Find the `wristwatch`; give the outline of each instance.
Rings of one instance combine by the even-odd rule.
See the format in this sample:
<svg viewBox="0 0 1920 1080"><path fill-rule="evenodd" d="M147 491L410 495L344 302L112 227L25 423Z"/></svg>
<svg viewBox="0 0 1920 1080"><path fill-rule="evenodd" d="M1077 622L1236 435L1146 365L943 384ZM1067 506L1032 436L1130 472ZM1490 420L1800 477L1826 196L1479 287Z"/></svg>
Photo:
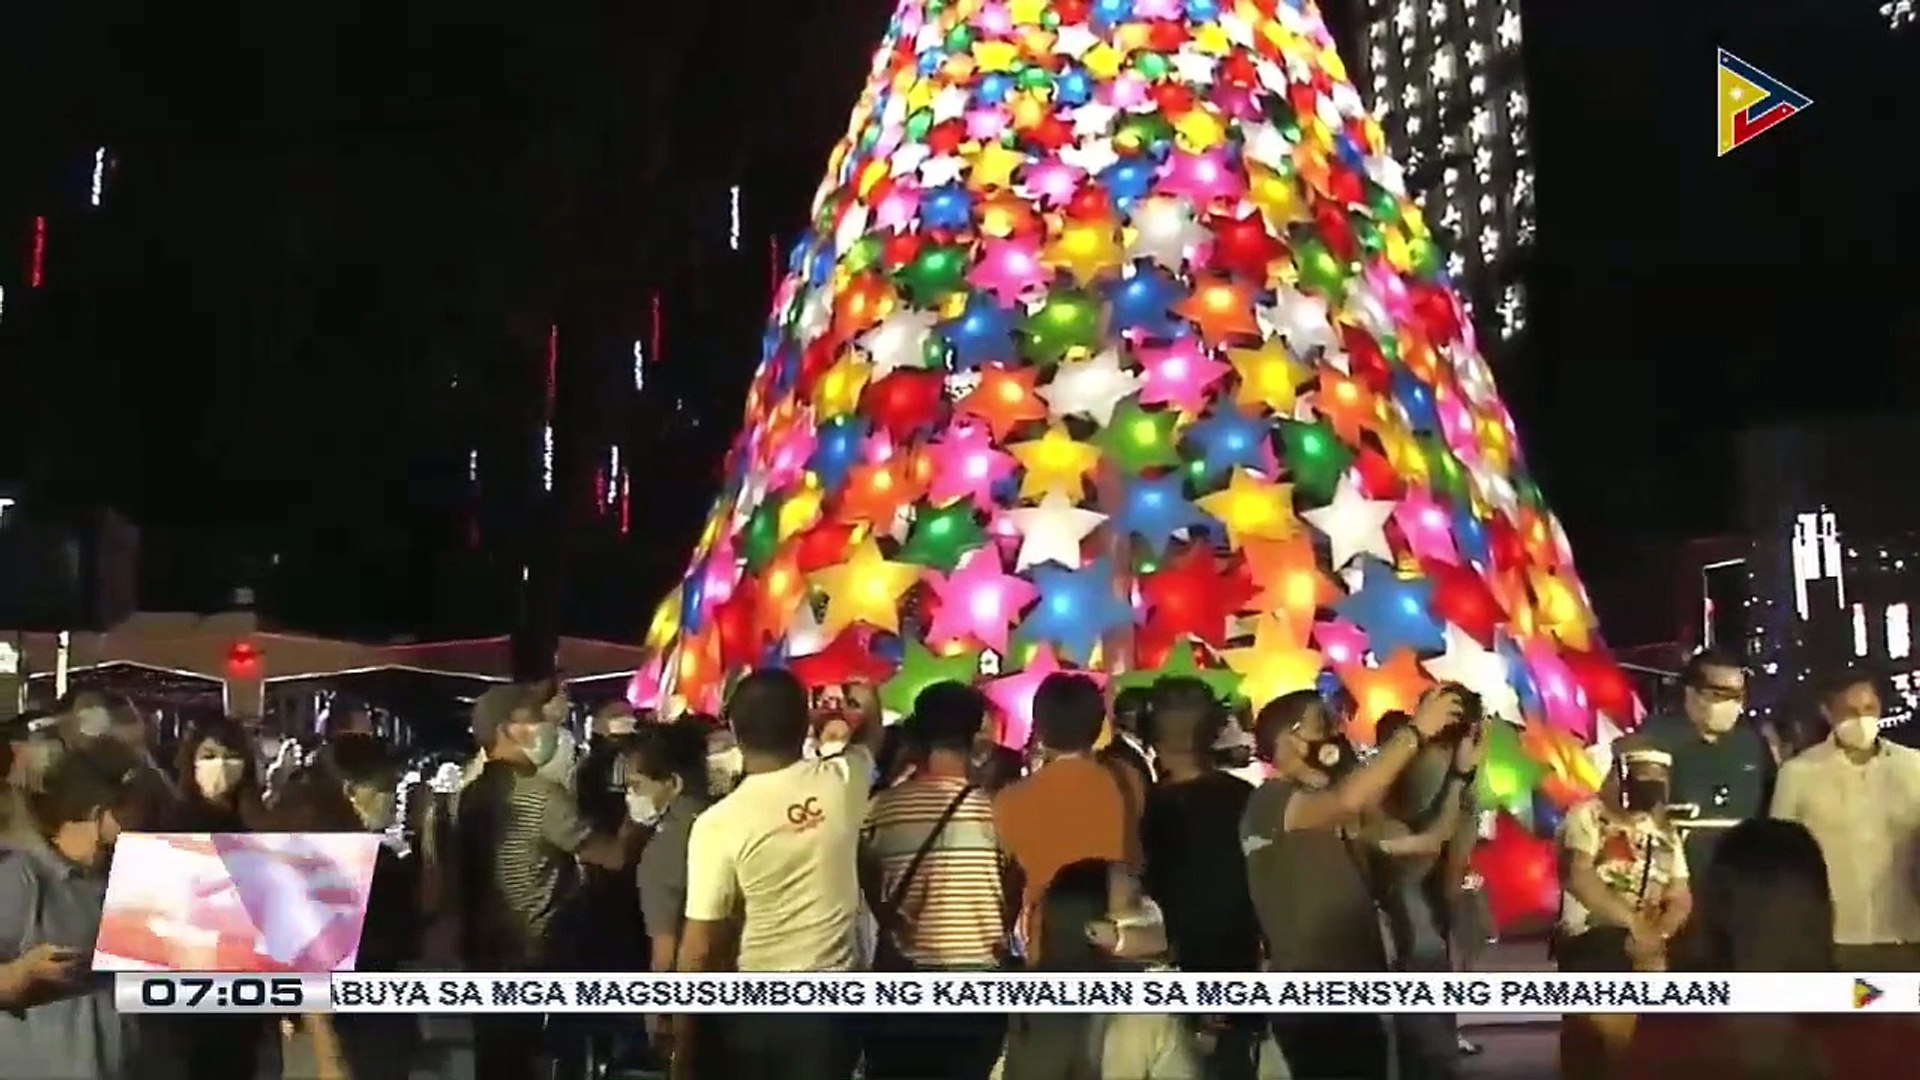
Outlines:
<svg viewBox="0 0 1920 1080"><path fill-rule="evenodd" d="M1459 780L1462 784L1471 785L1477 774L1477 769L1472 769L1462 770L1450 768L1449 773L1450 778Z"/></svg>

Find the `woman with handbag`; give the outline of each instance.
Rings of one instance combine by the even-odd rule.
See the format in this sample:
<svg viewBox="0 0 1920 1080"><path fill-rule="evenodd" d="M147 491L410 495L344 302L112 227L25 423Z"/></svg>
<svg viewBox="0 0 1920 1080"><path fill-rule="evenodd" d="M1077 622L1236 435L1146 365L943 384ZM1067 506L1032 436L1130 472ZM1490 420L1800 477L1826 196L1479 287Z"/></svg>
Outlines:
<svg viewBox="0 0 1920 1080"><path fill-rule="evenodd" d="M1692 907L1683 841L1666 812L1670 755L1625 739L1615 753L1620 775L1618 806L1599 795L1571 809L1562 825L1563 899L1554 955L1561 971L1598 973L1665 970L1666 942L1685 924ZM1633 1032L1633 1016L1569 1015L1562 1020L1560 1054L1563 1077L1610 1077Z"/></svg>

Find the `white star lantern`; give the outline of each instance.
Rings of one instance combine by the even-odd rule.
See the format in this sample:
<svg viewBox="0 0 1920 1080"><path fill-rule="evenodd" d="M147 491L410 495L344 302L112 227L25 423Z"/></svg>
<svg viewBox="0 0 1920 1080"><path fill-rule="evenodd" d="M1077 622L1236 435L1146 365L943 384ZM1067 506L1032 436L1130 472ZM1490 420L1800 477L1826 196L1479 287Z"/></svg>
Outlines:
<svg viewBox="0 0 1920 1080"><path fill-rule="evenodd" d="M1106 520L1106 515L1077 507L1070 499L1056 492L1048 495L1037 506L1016 508L1007 512L1006 516L1023 538L1015 560L1015 571L1050 562L1076 570L1083 565L1081 547L1086 537Z"/></svg>
<svg viewBox="0 0 1920 1080"><path fill-rule="evenodd" d="M1456 683L1480 696L1486 715L1517 725L1524 722L1519 699L1510 682L1508 661L1497 652L1484 648L1471 635L1449 623L1444 629L1446 649L1443 654L1422 662L1426 671L1438 681Z"/></svg>
<svg viewBox="0 0 1920 1080"><path fill-rule="evenodd" d="M1329 539L1331 551L1331 565L1336 568L1344 567L1356 557L1365 554L1392 564L1395 557L1384 533L1384 527L1398 504L1394 501L1372 500L1364 497L1350 476L1342 478L1333 500L1326 506L1303 512L1300 516Z"/></svg>
<svg viewBox="0 0 1920 1080"><path fill-rule="evenodd" d="M1039 389L1039 394L1047 401L1051 415L1059 420L1076 414L1090 417L1104 427L1112 423L1113 413L1119 402L1140 390L1143 385L1143 379L1122 366L1117 349L1106 349L1087 360L1060 364L1050 382Z"/></svg>
<svg viewBox="0 0 1920 1080"><path fill-rule="evenodd" d="M1130 258L1148 258L1164 268L1176 270L1182 266L1189 252L1209 239L1209 232L1195 220L1191 210L1183 200L1168 196L1147 198L1137 204L1131 215L1130 223L1136 232L1127 251Z"/></svg>
<svg viewBox="0 0 1920 1080"><path fill-rule="evenodd" d="M900 368L923 368L925 364L925 345L938 322L938 315L933 312L909 309L897 311L860 339L860 344L868 353L872 366L871 378L876 381Z"/></svg>

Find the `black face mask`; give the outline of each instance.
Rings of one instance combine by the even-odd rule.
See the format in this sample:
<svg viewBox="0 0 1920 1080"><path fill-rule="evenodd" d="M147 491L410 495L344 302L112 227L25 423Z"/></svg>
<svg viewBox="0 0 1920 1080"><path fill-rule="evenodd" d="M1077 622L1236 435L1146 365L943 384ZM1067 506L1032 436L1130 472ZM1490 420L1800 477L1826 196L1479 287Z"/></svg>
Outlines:
<svg viewBox="0 0 1920 1080"><path fill-rule="evenodd" d="M1621 787L1623 802L1627 809L1636 812L1654 812L1664 807L1668 798L1668 784L1665 780L1630 778L1623 780Z"/></svg>

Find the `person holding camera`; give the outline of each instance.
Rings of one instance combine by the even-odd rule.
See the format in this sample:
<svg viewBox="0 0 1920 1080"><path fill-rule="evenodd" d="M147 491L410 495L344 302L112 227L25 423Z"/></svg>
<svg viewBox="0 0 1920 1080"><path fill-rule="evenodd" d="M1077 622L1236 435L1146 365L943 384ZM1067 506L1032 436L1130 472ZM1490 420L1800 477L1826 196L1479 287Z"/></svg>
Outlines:
<svg viewBox="0 0 1920 1080"><path fill-rule="evenodd" d="M1474 779L1484 755L1483 715L1479 696L1463 688L1445 687L1461 707L1462 722L1426 743L1393 782L1371 835L1384 860L1383 891L1398 971L1450 972L1453 913L1468 870L1467 862L1478 835L1471 800ZM1399 1074L1405 1080L1445 1079L1458 1075L1460 1048L1454 1016L1447 1014L1422 1014L1397 1017ZM1377 728L1377 742L1388 743L1413 721L1404 711L1384 716Z"/></svg>
<svg viewBox="0 0 1920 1080"><path fill-rule="evenodd" d="M1303 690L1277 698L1261 709L1256 722L1257 752L1274 766L1276 776L1254 792L1241 819L1240 832L1250 890L1267 945L1269 970L1279 972L1386 972L1389 966L1377 905L1379 839L1369 827L1399 777L1426 746L1465 723L1459 695L1436 689L1421 700L1409 722L1376 745L1376 752L1363 764L1337 719L1316 691ZM1390 1074L1387 1033L1378 1016L1354 1014L1289 1014L1273 1018L1273 1031L1295 1076L1381 1080Z"/></svg>

